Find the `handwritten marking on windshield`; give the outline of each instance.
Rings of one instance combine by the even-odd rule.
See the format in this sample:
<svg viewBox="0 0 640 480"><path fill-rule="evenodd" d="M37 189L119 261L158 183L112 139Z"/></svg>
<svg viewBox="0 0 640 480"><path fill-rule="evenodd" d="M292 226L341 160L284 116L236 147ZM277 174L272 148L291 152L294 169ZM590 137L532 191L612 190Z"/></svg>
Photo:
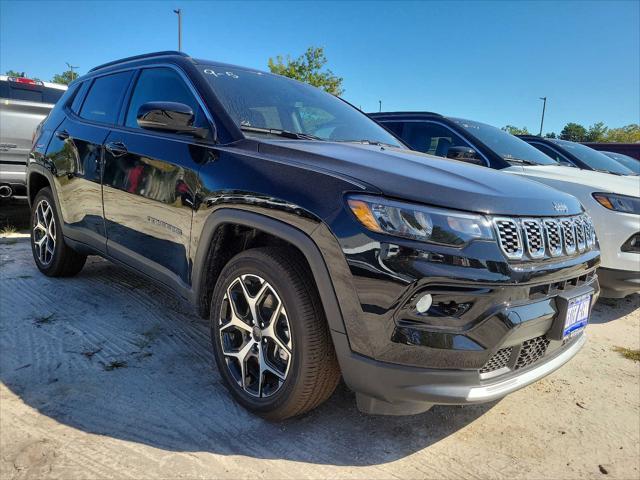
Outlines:
<svg viewBox="0 0 640 480"><path fill-rule="evenodd" d="M223 76L227 76L235 79L239 78L239 76L233 72L228 71L222 72L216 72L212 69L208 68L203 71L205 74L212 75L216 77Z"/></svg>

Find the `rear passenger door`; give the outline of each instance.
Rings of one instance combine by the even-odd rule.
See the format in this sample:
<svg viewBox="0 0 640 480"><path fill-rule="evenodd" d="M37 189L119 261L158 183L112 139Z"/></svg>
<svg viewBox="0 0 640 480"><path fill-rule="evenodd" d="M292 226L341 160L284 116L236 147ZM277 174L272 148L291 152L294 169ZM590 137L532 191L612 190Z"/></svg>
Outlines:
<svg viewBox="0 0 640 480"><path fill-rule="evenodd" d="M104 209L108 240L107 248L110 255L170 285L176 282L188 284L190 276L189 245L193 210L197 188L197 170L208 157L209 151L206 140L196 140L191 136L141 129L137 123L137 113L140 106L148 102L177 102L190 106L196 115L195 126L211 128L204 113L185 77L170 67L143 68L137 77L119 128L113 130L106 141L105 166L103 181Z"/></svg>
<svg viewBox="0 0 640 480"><path fill-rule="evenodd" d="M60 210L65 224L65 234L78 241L89 244L104 251L106 246L106 239L103 215L101 178L102 174L103 146L111 128L117 121L123 99L132 76L132 70L103 76L83 82L70 107L64 120L55 131L47 151L47 159L53 167Z"/></svg>

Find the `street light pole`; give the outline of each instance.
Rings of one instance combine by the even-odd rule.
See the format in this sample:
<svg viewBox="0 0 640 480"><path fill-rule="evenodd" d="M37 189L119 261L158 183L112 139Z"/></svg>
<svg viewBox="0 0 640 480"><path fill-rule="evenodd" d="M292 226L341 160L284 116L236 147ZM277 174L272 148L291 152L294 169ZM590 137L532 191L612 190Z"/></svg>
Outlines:
<svg viewBox="0 0 640 480"><path fill-rule="evenodd" d="M65 63L69 69L71 73L71 80L72 82L75 78L74 73L74 69L78 68L78 66L72 66L70 63L66 62Z"/></svg>
<svg viewBox="0 0 640 480"><path fill-rule="evenodd" d="M539 136L542 136L543 128L544 116L545 114L547 97L546 96L544 97L540 97L540 100L543 100L543 107L541 121Z"/></svg>
<svg viewBox="0 0 640 480"><path fill-rule="evenodd" d="M182 52L181 43L181 17L182 11L181 9L173 10L173 12L177 14L178 18L178 50Z"/></svg>
<svg viewBox="0 0 640 480"><path fill-rule="evenodd" d="M379 112L381 112L382 108L382 102L383 101L379 100Z"/></svg>

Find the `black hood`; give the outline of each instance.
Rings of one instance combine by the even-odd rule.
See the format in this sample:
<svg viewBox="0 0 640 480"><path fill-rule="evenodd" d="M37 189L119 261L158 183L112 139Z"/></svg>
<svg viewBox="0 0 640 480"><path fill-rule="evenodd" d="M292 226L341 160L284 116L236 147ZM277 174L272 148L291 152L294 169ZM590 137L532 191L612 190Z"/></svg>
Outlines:
<svg viewBox="0 0 640 480"><path fill-rule="evenodd" d="M398 148L362 144L296 140L286 141L281 140L263 141L258 148L262 153L290 159L317 169L321 169L351 178L356 182L361 181L378 189L385 195L399 199L455 209L498 215L549 216L577 214L582 211L580 202L574 197L537 182L487 168ZM565 204L568 210L560 212L554 207L558 204Z"/></svg>

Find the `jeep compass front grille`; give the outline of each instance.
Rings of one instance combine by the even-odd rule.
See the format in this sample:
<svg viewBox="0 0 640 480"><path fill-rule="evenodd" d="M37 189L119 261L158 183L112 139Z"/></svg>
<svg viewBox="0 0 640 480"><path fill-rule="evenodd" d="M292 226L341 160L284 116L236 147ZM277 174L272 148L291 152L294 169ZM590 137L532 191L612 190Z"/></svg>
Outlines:
<svg viewBox="0 0 640 480"><path fill-rule="evenodd" d="M493 222L498 236L498 242L503 253L511 260L530 260L567 255L571 255L591 249L595 244L595 231L589 217L585 214L569 217L535 219L537 218L494 218Z"/></svg>

